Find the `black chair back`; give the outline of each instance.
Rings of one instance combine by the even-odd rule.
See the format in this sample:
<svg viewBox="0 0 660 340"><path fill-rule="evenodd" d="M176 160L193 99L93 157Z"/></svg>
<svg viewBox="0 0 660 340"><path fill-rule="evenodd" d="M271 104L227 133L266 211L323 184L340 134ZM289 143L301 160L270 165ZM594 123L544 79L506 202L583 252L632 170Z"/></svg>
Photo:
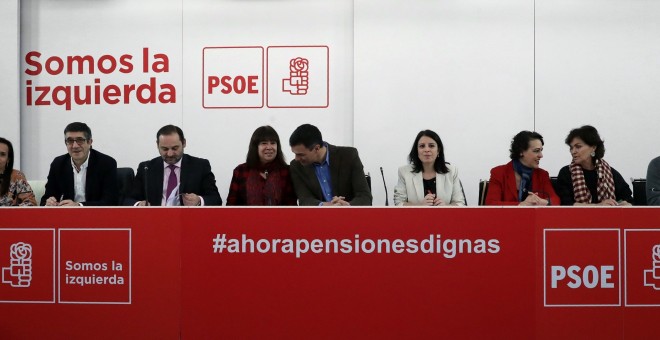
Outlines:
<svg viewBox="0 0 660 340"><path fill-rule="evenodd" d="M646 179L642 178L640 179L632 179L633 192L634 206L647 206L646 185Z"/></svg>
<svg viewBox="0 0 660 340"><path fill-rule="evenodd" d="M489 182L488 180L480 180L479 185L479 199L478 204L479 206L483 206L485 205L485 201L487 194L488 190Z"/></svg>
<svg viewBox="0 0 660 340"><path fill-rule="evenodd" d="M559 192L558 187L558 177L550 177L551 184L556 194L560 193ZM552 202L553 206L554 204L555 206L555 202ZM559 203L556 204L557 205L559 205Z"/></svg>
<svg viewBox="0 0 660 340"><path fill-rule="evenodd" d="M121 168L117 168L117 172L118 198L118 205L122 205L125 198L130 194L135 176L134 169L127 167L123 167Z"/></svg>

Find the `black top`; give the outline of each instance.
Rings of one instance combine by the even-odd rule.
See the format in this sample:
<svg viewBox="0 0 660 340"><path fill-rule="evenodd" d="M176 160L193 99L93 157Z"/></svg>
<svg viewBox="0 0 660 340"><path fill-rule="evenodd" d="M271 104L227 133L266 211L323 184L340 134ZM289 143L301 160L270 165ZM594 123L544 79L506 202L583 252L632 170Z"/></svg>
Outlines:
<svg viewBox="0 0 660 340"><path fill-rule="evenodd" d="M429 192L434 195L436 195L436 179L435 177L431 179L423 179L424 191L424 196L426 196Z"/></svg>
<svg viewBox="0 0 660 340"><path fill-rule="evenodd" d="M569 166L564 166L558 174L557 193L561 200L561 205L573 205L575 201L573 186L570 169ZM616 201L624 200L632 204L633 203L632 192L629 186L619 172L612 168L611 169L615 188L614 192ZM584 176L587 187L592 197L591 203L601 203L598 201L597 188L597 181L598 179L597 170L587 170L583 169Z"/></svg>

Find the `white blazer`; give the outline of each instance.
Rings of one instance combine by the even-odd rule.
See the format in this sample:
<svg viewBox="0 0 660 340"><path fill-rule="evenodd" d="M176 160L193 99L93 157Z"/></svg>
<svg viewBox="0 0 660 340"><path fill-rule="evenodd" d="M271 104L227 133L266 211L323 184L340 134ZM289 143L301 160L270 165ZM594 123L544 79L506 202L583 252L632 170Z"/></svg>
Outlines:
<svg viewBox="0 0 660 340"><path fill-rule="evenodd" d="M398 182L394 190L394 204L397 206L403 206L405 202L420 205L424 200L424 189L422 172L412 172L412 165L406 165L398 168ZM457 168L447 163L448 172L444 174L436 173L436 195L446 204L465 206L465 198L458 174Z"/></svg>

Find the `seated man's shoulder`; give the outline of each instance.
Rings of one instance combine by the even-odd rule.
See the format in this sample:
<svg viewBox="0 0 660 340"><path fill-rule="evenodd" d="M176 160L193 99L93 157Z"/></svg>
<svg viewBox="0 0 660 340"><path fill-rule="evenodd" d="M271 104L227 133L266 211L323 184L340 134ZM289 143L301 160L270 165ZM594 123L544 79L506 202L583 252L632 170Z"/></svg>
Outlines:
<svg viewBox="0 0 660 340"><path fill-rule="evenodd" d="M657 168L660 168L660 156L657 157L651 160L651 163L650 161L649 166L653 166Z"/></svg>
<svg viewBox="0 0 660 340"><path fill-rule="evenodd" d="M156 168L155 167L163 162L161 157L156 157L149 160L142 161L138 164L137 169L138 172L144 171L146 167L146 171L152 167Z"/></svg>
<svg viewBox="0 0 660 340"><path fill-rule="evenodd" d="M144 161L139 164L162 164L163 162L163 161L162 157L158 156L159 157L155 157L149 160Z"/></svg>
<svg viewBox="0 0 660 340"><path fill-rule="evenodd" d="M289 164L289 168L293 170L297 170L303 168L303 164L298 161L294 159L295 160L291 160Z"/></svg>
<svg viewBox="0 0 660 340"><path fill-rule="evenodd" d="M184 154L182 161L182 164L187 164L196 167L207 168L207 166L210 170L211 166L210 162L208 159L199 157L191 156L193 155Z"/></svg>
<svg viewBox="0 0 660 340"><path fill-rule="evenodd" d="M116 160L111 156L94 149L90 150L90 152L100 159L106 162L110 162L116 164Z"/></svg>
<svg viewBox="0 0 660 340"><path fill-rule="evenodd" d="M182 159L186 159L191 162L209 162L208 159L194 156L189 154L184 154Z"/></svg>
<svg viewBox="0 0 660 340"><path fill-rule="evenodd" d="M334 146L334 151L338 153L339 154L351 156L356 156L358 155L358 151L355 147L347 146ZM333 151L331 147L331 152Z"/></svg>
<svg viewBox="0 0 660 340"><path fill-rule="evenodd" d="M332 148L334 148L338 150L347 151L356 151L358 150L354 147L350 146L342 146L330 145L329 143L329 147Z"/></svg>
<svg viewBox="0 0 660 340"><path fill-rule="evenodd" d="M52 164L58 164L66 161L69 162L70 162L70 157L68 153L61 155L54 158L52 162Z"/></svg>

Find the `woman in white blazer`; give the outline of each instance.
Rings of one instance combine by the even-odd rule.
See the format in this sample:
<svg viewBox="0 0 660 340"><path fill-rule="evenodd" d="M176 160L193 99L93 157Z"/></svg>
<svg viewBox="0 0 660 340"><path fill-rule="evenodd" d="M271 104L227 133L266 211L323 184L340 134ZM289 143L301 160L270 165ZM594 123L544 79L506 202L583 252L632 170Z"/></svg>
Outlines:
<svg viewBox="0 0 660 340"><path fill-rule="evenodd" d="M448 205L461 206L465 205L465 199L457 168L445 162L444 149L442 142L438 134L430 130L422 130L417 136L408 157L410 164L398 168L398 182L394 190L394 203L398 206L444 206Z"/></svg>

